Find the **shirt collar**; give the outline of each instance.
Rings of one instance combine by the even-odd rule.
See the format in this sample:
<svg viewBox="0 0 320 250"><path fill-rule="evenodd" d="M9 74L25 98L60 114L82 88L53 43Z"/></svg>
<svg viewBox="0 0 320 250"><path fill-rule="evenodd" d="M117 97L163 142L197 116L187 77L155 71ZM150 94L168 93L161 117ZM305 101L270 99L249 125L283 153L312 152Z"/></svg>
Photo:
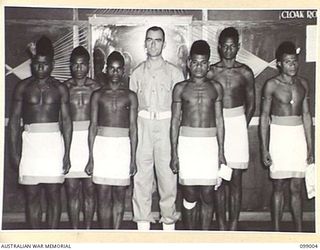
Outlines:
<svg viewBox="0 0 320 250"><path fill-rule="evenodd" d="M152 69L157 69L163 67L165 63L165 59L164 61L163 57L161 57L160 60L159 66L155 68ZM147 57L146 64L147 69L151 69L151 60L152 59L148 58Z"/></svg>

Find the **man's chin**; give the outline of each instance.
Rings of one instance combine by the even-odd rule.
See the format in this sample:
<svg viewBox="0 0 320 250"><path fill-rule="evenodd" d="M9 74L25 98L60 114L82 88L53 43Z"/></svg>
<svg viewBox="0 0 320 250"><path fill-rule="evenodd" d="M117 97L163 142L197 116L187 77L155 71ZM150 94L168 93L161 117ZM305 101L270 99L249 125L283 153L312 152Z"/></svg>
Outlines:
<svg viewBox="0 0 320 250"><path fill-rule="evenodd" d="M51 75L46 75L38 74L37 73L36 78L40 79L44 79L49 77Z"/></svg>
<svg viewBox="0 0 320 250"><path fill-rule="evenodd" d="M74 78L78 80L81 80L85 78L87 76L85 75L78 75L76 74L72 76L74 77Z"/></svg>

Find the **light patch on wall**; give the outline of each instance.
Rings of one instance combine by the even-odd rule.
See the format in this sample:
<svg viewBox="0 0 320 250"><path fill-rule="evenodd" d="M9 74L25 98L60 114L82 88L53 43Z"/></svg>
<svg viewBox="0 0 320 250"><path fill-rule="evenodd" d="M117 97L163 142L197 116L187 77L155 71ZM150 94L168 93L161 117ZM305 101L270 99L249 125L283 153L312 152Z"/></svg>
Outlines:
<svg viewBox="0 0 320 250"><path fill-rule="evenodd" d="M306 62L316 62L317 52L316 48L317 42L317 26L315 25L308 25L306 28Z"/></svg>

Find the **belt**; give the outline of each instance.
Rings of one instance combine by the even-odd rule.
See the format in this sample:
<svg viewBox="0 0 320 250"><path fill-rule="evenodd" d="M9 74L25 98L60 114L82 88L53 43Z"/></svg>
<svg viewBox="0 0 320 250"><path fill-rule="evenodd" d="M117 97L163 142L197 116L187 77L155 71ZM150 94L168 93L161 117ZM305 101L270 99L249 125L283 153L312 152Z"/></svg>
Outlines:
<svg viewBox="0 0 320 250"><path fill-rule="evenodd" d="M171 111L157 112L150 111L144 110L142 110L138 112L138 116L145 119L156 120L160 120L167 119L171 118Z"/></svg>

